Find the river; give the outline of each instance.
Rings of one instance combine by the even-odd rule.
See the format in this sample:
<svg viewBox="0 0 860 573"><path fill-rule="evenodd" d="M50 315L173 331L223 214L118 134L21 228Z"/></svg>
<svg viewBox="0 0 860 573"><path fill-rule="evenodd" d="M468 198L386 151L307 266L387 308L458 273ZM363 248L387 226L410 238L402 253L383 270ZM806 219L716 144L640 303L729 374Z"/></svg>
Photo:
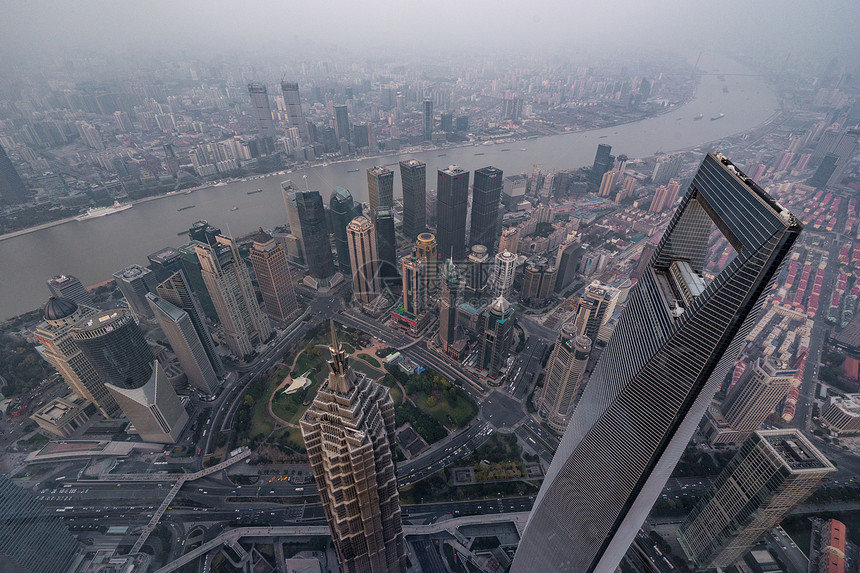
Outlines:
<svg viewBox="0 0 860 573"><path fill-rule="evenodd" d="M326 202L336 185L347 187L358 201L367 201L365 168L385 163L397 172L396 162L413 156L427 163L428 189L435 187L435 170L455 164L470 171L489 165L502 169L505 174L530 173L534 164L562 169L591 165L598 143L610 143L614 155L625 154L632 158L693 147L749 129L764 121L778 110L778 97L762 78L750 74L749 70L735 62L713 55L702 57L699 68L705 72L693 100L674 111L636 122L602 129L492 145L481 145L357 160L301 170L285 175L271 175L146 202L120 213L83 222L75 221L0 241L0 321L35 308L45 303L49 293L44 281L56 274L74 274L86 285L105 281L113 273L132 263L147 264L146 256L166 246L179 246L188 240L176 234L202 218L239 237L257 227L270 228L286 223L286 216L279 183L288 178L304 189L304 173L311 189L320 190ZM395 174L395 195L400 195L400 173ZM726 76L722 82L713 74L717 69ZM726 113L723 119L709 120L718 113ZM701 113L705 118L695 122L693 118ZM262 193L246 194L259 188ZM192 204L193 209L177 210Z"/></svg>

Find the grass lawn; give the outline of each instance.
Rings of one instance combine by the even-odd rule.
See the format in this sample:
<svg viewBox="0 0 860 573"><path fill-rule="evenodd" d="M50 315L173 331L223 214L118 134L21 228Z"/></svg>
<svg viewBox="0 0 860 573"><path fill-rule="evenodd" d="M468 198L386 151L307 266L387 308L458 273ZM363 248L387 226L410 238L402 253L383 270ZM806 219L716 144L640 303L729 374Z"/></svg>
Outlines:
<svg viewBox="0 0 860 573"><path fill-rule="evenodd" d="M361 359L367 362L376 368L381 368L381 365L379 361L373 357L365 353L361 353L356 356Z"/></svg>
<svg viewBox="0 0 860 573"><path fill-rule="evenodd" d="M449 405L448 401L444 399L437 399L436 403L433 407L428 404L429 395L423 392L419 392L414 394L410 395L419 409L432 416L443 425L450 425L452 420L455 425L459 427L463 427L474 417L477 412L477 407L461 396L458 396L453 405Z"/></svg>
<svg viewBox="0 0 860 573"><path fill-rule="evenodd" d="M301 353L296 361L296 365L292 373L294 378L300 376L309 370L313 372L308 376L316 383L321 381L321 374L325 365L319 349L313 348L309 353L307 349Z"/></svg>
<svg viewBox="0 0 860 573"><path fill-rule="evenodd" d="M278 441L296 451L304 452L305 450L304 441L300 430L296 428L285 427L280 429L273 434L272 438L276 441Z"/></svg>
<svg viewBox="0 0 860 573"><path fill-rule="evenodd" d="M290 395L286 395L280 392L274 398L272 402L272 410L275 415L284 421L289 423L296 424L309 406L319 387L319 384L313 384L308 388L294 393ZM309 404L303 404L306 400Z"/></svg>
<svg viewBox="0 0 860 573"><path fill-rule="evenodd" d="M389 388L389 392L395 405L395 406L401 403L403 399L402 392L398 387L394 386Z"/></svg>

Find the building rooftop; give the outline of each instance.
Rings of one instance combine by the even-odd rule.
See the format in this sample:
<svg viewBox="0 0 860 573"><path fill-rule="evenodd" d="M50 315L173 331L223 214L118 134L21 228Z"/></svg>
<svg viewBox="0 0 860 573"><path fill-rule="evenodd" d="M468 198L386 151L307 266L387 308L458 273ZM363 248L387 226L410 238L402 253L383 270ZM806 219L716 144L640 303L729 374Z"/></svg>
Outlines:
<svg viewBox="0 0 860 573"><path fill-rule="evenodd" d="M44 307L43 316L45 320L60 320L74 314L78 309L78 305L70 299L51 296Z"/></svg>
<svg viewBox="0 0 860 573"><path fill-rule="evenodd" d="M152 272L152 271L137 264L132 264L124 269L113 274L114 277L126 281L132 281Z"/></svg>
<svg viewBox="0 0 860 573"><path fill-rule="evenodd" d="M781 459L785 465L793 471L797 471L829 468L835 470L831 462L806 438L798 430L763 430L755 433L764 440Z"/></svg>
<svg viewBox="0 0 860 573"><path fill-rule="evenodd" d="M838 408L847 415L853 417L860 417L860 393L856 393L854 394L848 394L844 396L835 396L830 399L830 403Z"/></svg>
<svg viewBox="0 0 860 573"><path fill-rule="evenodd" d="M168 263L174 260L180 256L178 250L172 247L167 247L147 256L148 259L153 262L164 264L164 263Z"/></svg>

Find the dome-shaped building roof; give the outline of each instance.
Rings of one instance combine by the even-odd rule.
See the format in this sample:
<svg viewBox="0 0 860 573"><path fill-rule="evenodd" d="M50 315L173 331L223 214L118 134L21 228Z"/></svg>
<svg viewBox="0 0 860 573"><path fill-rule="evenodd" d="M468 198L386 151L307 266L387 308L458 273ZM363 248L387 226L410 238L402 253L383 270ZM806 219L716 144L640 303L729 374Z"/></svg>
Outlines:
<svg viewBox="0 0 860 573"><path fill-rule="evenodd" d="M78 309L78 305L71 299L52 296L44 307L43 315L45 320L61 320L75 313Z"/></svg>

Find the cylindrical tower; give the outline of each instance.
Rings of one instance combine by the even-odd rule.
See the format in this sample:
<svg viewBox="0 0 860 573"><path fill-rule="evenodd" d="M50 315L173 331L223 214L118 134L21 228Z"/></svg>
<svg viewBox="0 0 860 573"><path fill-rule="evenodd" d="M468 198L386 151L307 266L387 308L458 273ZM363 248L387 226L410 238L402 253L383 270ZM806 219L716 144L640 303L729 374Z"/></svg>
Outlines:
<svg viewBox="0 0 860 573"><path fill-rule="evenodd" d="M144 386L149 380L152 373L152 364L155 358L144 337L143 333L132 314L124 309L111 309L81 320L72 328L72 337L105 383L126 389L135 389Z"/></svg>
<svg viewBox="0 0 860 573"><path fill-rule="evenodd" d="M547 365L546 383L536 405L540 416L545 419L550 427L561 433L565 430L572 414L574 403L587 363L591 347L591 340L583 335L577 335L575 322L567 322L563 327Z"/></svg>

